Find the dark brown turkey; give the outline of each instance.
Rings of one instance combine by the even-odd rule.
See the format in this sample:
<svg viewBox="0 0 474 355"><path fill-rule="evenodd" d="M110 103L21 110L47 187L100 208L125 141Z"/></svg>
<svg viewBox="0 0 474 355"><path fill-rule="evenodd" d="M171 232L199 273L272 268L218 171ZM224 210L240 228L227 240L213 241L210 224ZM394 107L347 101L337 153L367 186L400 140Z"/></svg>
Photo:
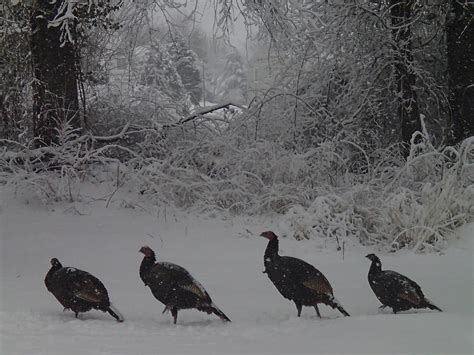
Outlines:
<svg viewBox="0 0 474 355"><path fill-rule="evenodd" d="M424 295L419 285L410 279L394 271L388 270L382 271L380 259L374 254L370 254L365 257L372 261L369 271L368 276L369 283L376 296L382 304L381 308L390 307L395 313L413 308L428 308L434 310L443 311L431 303Z"/></svg>
<svg viewBox="0 0 474 355"><path fill-rule="evenodd" d="M207 292L201 284L191 276L189 272L181 266L168 262L156 262L155 252L149 246L144 246L139 251L145 255L140 266L139 274L146 286L150 287L151 291L155 298L165 305L164 313L170 310L175 324L177 323L178 310L194 308L209 314L213 313L218 316L221 320L230 322L229 318L215 305Z"/></svg>
<svg viewBox="0 0 474 355"><path fill-rule="evenodd" d="M329 282L322 273L311 265L300 259L286 256L279 256L278 251L279 243L277 235L270 231L261 233L261 236L269 240L264 256L265 272L283 297L293 301L296 305L298 318L301 314L302 306L313 306L319 318L321 316L318 307L320 302L340 311L345 316L350 316L334 296L332 288Z"/></svg>
<svg viewBox="0 0 474 355"><path fill-rule="evenodd" d="M101 281L92 275L85 271L70 267L63 267L57 258L51 259L51 268L48 272L45 278L45 284L48 290L52 293L65 309L69 309L74 312L77 319L79 312L86 312L95 309L107 312L119 322L123 322L123 318L119 311L110 303L108 293Z"/></svg>

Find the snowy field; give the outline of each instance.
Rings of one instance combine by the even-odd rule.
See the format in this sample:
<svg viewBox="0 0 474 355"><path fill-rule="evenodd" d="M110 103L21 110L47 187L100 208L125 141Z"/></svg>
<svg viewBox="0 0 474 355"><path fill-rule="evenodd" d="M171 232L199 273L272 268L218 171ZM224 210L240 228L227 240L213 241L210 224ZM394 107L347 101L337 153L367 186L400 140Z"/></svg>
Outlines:
<svg viewBox="0 0 474 355"><path fill-rule="evenodd" d="M144 354L191 353L195 354L260 353L356 353L473 354L473 253L474 225L467 226L459 231L463 238L441 254L417 255L407 252L390 255L379 254L384 268L396 270L417 281L427 296L446 312L424 310L410 311L395 315L378 309L379 305L366 280L370 261L363 257L372 250L356 245L347 246L344 259L331 243L325 250L318 241L298 241L281 238L280 253L301 258L313 264L325 274L332 284L337 297L352 317L344 317L324 305L319 306L324 319L318 319L313 308L304 308L302 318L297 318L294 304L282 298L263 272L263 254L267 241L257 236L261 231L272 229L278 234L282 228L277 219L253 219L239 218L228 220L136 209L120 209L113 204L106 209L104 201L63 206L48 209L32 201L14 200L9 192L4 191L0 196L1 269L0 274L1 298L0 302L1 354ZM226 325L214 316L192 310L184 310L179 313L178 324L173 326L170 314L161 315L163 307L143 284L138 275L138 269L143 255L137 251L144 244L155 249L158 259L175 262L187 268L206 288L215 302L234 322ZM103 281L113 302L127 320L120 324L107 314L95 311L82 314L76 320L72 312L63 312L61 306L46 289L43 281L52 257L57 257L65 266L73 266L90 272Z"/></svg>

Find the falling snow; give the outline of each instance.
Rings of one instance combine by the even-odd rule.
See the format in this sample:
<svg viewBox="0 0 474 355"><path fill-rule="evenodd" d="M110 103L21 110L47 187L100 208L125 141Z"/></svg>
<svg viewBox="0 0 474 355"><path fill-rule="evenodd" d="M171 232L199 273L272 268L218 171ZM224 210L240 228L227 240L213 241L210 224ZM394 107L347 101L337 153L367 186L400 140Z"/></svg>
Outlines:
<svg viewBox="0 0 474 355"><path fill-rule="evenodd" d="M436 304L443 308L444 312L420 310L393 315L389 309L382 310L367 281L367 274L370 264L364 256L373 251L361 246L354 246L347 250L344 259L337 250L320 250L316 241L298 241L286 238L280 253L299 257L318 267L330 280L351 317L341 317L329 307L320 306L323 319L318 319L313 308L304 308L301 318L297 318L294 305L281 297L266 276L261 273L266 242L257 235L278 223L270 218L257 219L241 218L225 221L178 213L165 219L144 212L87 205L83 216L63 213L67 206L50 211L12 199L8 193L1 196L1 243L2 251L0 281L2 286L0 316L2 354L124 354L149 354L164 353L222 354L229 353L314 353L316 348L319 353L471 353L473 348L473 286L472 241L473 225L462 230L463 239L440 254L417 255L409 253L383 255L384 265L413 277ZM157 254L186 267L204 284L215 301L233 321L229 324L194 310L182 310L177 326L173 325L170 317L161 314L161 306L147 290L139 278L138 271L142 256L136 250L145 243L155 248ZM73 312L65 312L44 287L43 281L52 257L57 257L65 263L87 270L103 280L115 305L123 314L125 323L117 323L108 315L95 310L82 314L75 320ZM403 338L403 342L395 341L394 333Z"/></svg>

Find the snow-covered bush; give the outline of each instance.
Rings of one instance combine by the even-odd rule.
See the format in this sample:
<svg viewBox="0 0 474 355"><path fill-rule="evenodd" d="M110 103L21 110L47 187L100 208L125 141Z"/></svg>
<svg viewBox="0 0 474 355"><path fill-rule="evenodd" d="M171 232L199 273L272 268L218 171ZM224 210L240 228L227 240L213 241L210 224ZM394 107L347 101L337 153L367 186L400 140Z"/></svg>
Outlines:
<svg viewBox="0 0 474 355"><path fill-rule="evenodd" d="M127 155L128 161L132 157L137 158L137 154L131 150L123 146L115 144L97 144L97 140L102 138L89 135L79 135L78 130L73 128L69 122L59 122L58 127L59 143L48 147L42 147L34 149L13 141L0 140L0 143L9 143L10 149L4 149L0 153L0 185L9 185L14 187L16 193L29 197L35 197L46 204L62 201L67 201L71 202L79 200L81 187L86 181L95 184L103 182L103 180L96 180L95 175L101 171L112 171L108 176L115 176L115 183L118 184L118 172L126 167L115 157Z"/></svg>
<svg viewBox="0 0 474 355"><path fill-rule="evenodd" d="M14 152L4 150L0 156L2 182L14 185L23 191L34 189L44 201L76 200L81 184L85 181L93 182L94 177L105 171L109 183L132 193L137 201L200 211L219 211L225 214L243 214L247 215L280 214L288 227L286 235L299 239L314 238L331 241L340 246L347 242L358 241L390 250L409 248L419 251L440 250L449 243L454 229L463 224L474 220L474 137L467 139L458 147L434 148L425 137L413 138L410 155L406 161L396 147L369 152L349 141L329 140L314 147L303 149L264 139L257 139L252 135L256 119L251 113L245 112L227 122L219 131L203 117L183 124L131 128L127 126L116 134L108 137L80 136L66 124L62 126L61 141L57 146L32 150L22 146ZM122 142L131 139L127 145Z"/></svg>
<svg viewBox="0 0 474 355"><path fill-rule="evenodd" d="M406 163L383 191L382 197L387 198L382 212L387 221L386 234L392 248L408 247L418 250L429 248L441 249L448 243L454 229L467 222L474 221L474 136L463 142L458 150L448 147L439 151L424 142L412 145L411 153Z"/></svg>
<svg viewBox="0 0 474 355"><path fill-rule="evenodd" d="M425 142L412 145L411 155L405 164L395 167L388 165L380 165L370 172L372 179L366 184L357 184L341 191L338 195L330 194L317 197L311 206L304 208L298 206L289 210L284 217L288 224L295 227L288 233L298 239L316 237L333 238L337 242L356 238L364 244L378 245L389 250L408 248L418 251L443 249L454 236L453 231L462 224L474 221L474 137L463 142L458 150L448 147L440 151Z"/></svg>
<svg viewBox="0 0 474 355"><path fill-rule="evenodd" d="M136 47L132 52L133 64L129 69L115 69L110 75L109 81L105 84L99 85L92 85L88 86L89 106L89 122L96 135L107 135L112 129L119 129L128 123L137 126L156 127L177 122L183 115L187 114L190 104L188 96L177 71L176 66L165 47L157 44Z"/></svg>

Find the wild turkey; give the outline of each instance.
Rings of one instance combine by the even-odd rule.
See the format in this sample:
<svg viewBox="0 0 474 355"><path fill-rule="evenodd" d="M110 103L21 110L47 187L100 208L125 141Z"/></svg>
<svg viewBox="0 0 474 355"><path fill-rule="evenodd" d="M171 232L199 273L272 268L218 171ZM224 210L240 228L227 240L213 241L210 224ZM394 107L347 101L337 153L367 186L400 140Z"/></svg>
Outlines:
<svg viewBox="0 0 474 355"><path fill-rule="evenodd" d="M209 314L213 313L218 316L221 320L230 322L229 318L215 305L207 292L201 284L191 276L189 272L181 266L168 262L156 262L155 252L149 246L144 246L139 251L145 255L140 266L139 274L145 285L150 287L151 291L155 298L165 305L163 312L171 311L175 325L177 323L178 310L194 308Z"/></svg>
<svg viewBox="0 0 474 355"><path fill-rule="evenodd" d="M278 251L279 243L277 235L270 231L267 231L260 234L269 240L264 256L265 272L283 297L294 302L296 306L298 318L301 314L302 306L313 306L319 318L321 316L318 307L320 302L340 311L345 316L350 316L334 296L332 288L329 282L322 273L311 265L300 259L286 256L279 256Z"/></svg>
<svg viewBox="0 0 474 355"><path fill-rule="evenodd" d="M443 311L431 303L424 295L419 285L410 279L394 271L388 270L382 271L380 259L374 254L370 254L365 256L372 261L368 275L368 280L371 287L376 296L383 305L379 308L391 307L394 313L415 308L428 308L434 310Z"/></svg>
<svg viewBox="0 0 474 355"><path fill-rule="evenodd" d="M87 272L71 267L63 267L57 258L52 258L51 263L52 267L48 272L45 278L45 284L47 288L56 298L61 303L65 310L68 309L72 310L77 318L79 312L86 312L92 309L96 309L107 312L119 322L123 322L123 318L119 311L110 303L107 291L102 282L92 275Z"/></svg>

